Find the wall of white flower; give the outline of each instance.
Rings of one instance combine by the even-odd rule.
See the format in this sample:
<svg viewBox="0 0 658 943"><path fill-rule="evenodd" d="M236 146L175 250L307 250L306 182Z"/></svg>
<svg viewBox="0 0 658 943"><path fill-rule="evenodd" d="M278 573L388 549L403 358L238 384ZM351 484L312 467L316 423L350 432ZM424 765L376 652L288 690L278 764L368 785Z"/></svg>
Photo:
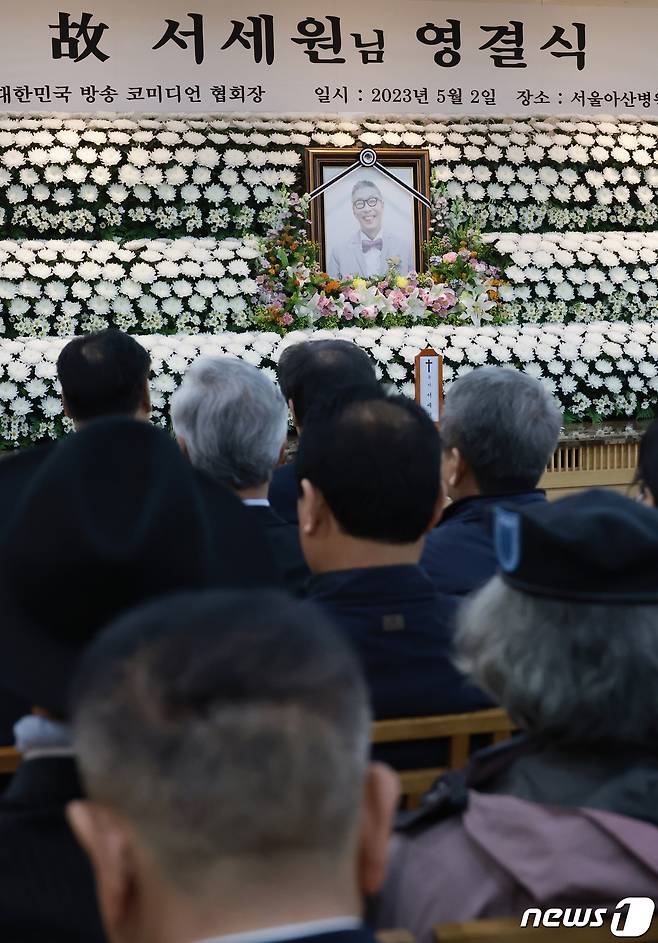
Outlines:
<svg viewBox="0 0 658 943"><path fill-rule="evenodd" d="M188 234L222 236L266 231L282 185L302 190L302 149L306 146L408 146L429 148L435 185L444 186L450 198L462 198L487 229L524 232L576 229L651 230L658 221L655 193L658 186L658 123L641 117L624 119L594 117L527 119L482 118L329 120L255 116L220 119L215 116L182 118L5 116L0 123L0 234L10 238L73 235L147 236Z"/></svg>
<svg viewBox="0 0 658 943"><path fill-rule="evenodd" d="M273 380L279 355L292 342L340 336L359 345L374 359L380 377L403 393L413 396L414 360L420 349L430 346L443 353L446 391L453 379L483 364L516 367L538 378L554 393L569 419L581 420L591 414L628 416L650 408L658 395L658 326L643 322L634 325L611 323L533 326L459 327L384 329L380 328L293 332L283 337L273 332L259 332L183 335L145 335L138 338L152 356L152 393L155 422L167 424L169 398L191 362L200 355L226 355L239 357L263 369ZM56 359L67 338L31 338L0 341L0 436L7 446L24 444L46 436L58 436L69 427L63 417L56 374Z"/></svg>

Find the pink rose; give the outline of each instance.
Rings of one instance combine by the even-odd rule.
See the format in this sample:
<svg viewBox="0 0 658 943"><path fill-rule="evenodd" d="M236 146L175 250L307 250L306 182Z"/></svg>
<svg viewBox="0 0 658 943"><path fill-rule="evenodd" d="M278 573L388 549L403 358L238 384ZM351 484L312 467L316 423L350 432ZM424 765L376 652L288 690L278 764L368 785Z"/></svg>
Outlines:
<svg viewBox="0 0 658 943"><path fill-rule="evenodd" d="M290 313L286 313L281 316L280 320L282 324L287 326L293 323L293 317Z"/></svg>
<svg viewBox="0 0 658 943"><path fill-rule="evenodd" d="M457 260L458 256L457 252L452 251L445 253L442 257L442 261L446 263L453 263Z"/></svg>

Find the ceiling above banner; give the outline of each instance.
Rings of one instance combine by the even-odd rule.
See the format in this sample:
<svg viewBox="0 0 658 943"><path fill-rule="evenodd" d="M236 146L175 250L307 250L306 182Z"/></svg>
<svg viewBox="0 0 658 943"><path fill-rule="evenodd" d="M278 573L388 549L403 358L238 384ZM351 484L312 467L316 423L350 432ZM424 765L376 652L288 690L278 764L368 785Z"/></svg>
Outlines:
<svg viewBox="0 0 658 943"><path fill-rule="evenodd" d="M605 16L591 4L469 3L453 0L414 0L386 5L377 0L363 0L358 5L342 0L304 6L279 0L251 7L241 0L110 0L54 0L33 0L28 4L14 4L4 20L0 44L0 110L23 112L235 112L448 114L618 113L637 111L647 115L658 113L658 89L654 38L658 30L658 9L606 3Z"/></svg>

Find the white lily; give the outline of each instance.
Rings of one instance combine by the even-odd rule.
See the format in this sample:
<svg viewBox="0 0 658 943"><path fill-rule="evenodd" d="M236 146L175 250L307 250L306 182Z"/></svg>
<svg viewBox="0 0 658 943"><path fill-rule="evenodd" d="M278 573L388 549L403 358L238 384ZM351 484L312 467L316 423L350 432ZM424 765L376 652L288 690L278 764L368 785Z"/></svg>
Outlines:
<svg viewBox="0 0 658 943"><path fill-rule="evenodd" d="M492 301L486 292L475 295L467 292L463 292L459 299L459 303L465 310L462 316L463 320L471 320L475 327L480 327L482 322L492 320L492 315L487 313L496 306L496 302Z"/></svg>

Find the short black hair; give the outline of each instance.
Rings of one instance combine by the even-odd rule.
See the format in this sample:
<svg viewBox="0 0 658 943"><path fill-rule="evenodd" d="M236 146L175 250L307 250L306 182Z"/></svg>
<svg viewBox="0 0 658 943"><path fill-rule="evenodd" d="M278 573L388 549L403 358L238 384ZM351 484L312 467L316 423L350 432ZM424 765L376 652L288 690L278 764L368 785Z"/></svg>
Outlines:
<svg viewBox="0 0 658 943"><path fill-rule="evenodd" d="M57 370L62 389L62 393L72 418L76 420L88 420L110 415L122 415L133 416L140 407L150 369L150 356L143 346L127 333L114 328L110 328L99 332L77 337L64 346L57 361Z"/></svg>
<svg viewBox="0 0 658 943"><path fill-rule="evenodd" d="M651 494L656 504L658 504L658 420L654 420L646 430L639 444L638 463L635 483L645 487Z"/></svg>
<svg viewBox="0 0 658 943"><path fill-rule="evenodd" d="M397 544L414 542L420 538L430 523L440 492L440 439L436 427L424 409L404 396L370 399L362 397L351 402L319 407L310 414L302 432L296 462L297 482L307 479L320 490L341 528L351 536Z"/></svg>
<svg viewBox="0 0 658 943"><path fill-rule="evenodd" d="M277 370L278 381L286 401L292 401L297 422L302 426L310 408L320 400L331 397L335 391L356 387L370 386L374 389L379 386L373 362L362 349L351 342L340 340L323 340L319 341L307 341L292 345L283 351L278 363Z"/></svg>

